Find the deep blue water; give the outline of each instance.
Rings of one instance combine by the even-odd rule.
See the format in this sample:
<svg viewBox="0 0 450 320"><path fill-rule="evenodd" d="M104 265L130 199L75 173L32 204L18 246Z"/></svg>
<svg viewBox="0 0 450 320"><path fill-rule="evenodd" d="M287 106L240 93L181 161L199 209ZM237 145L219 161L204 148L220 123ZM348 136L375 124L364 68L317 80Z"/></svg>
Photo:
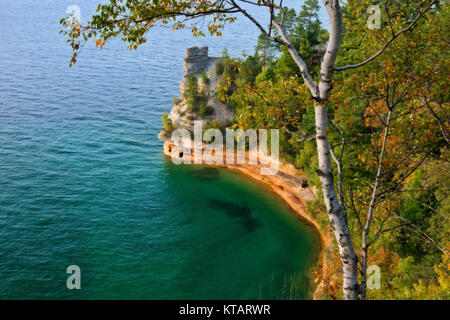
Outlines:
<svg viewBox="0 0 450 320"><path fill-rule="evenodd" d="M161 27L150 34L148 43L136 52L127 50L123 42L111 42L101 52L88 44L73 68L69 69L70 48L59 33L59 21L69 5L80 5L83 23L96 8L96 1L43 0L39 1L0 1L0 176L0 298L145 298L149 299L206 298L280 298L287 278L296 275L297 297L306 297L308 289L306 274L317 252L315 234L274 196L262 187L226 170L176 166L162 155L162 144L157 138L161 123L161 112L170 110L172 97L179 94L178 85L182 75L185 47L208 44L211 55L220 55L225 46L231 55L252 52L257 36L257 29L248 23L232 25L221 39L193 39L189 31L173 32ZM81 266L82 290L66 289L66 268L73 264Z"/></svg>

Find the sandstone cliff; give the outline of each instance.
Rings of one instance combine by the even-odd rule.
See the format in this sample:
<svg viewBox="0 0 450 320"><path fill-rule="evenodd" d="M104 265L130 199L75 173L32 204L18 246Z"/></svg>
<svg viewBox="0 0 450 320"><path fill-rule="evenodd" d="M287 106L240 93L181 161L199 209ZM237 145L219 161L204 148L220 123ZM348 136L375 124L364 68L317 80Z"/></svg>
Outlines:
<svg viewBox="0 0 450 320"><path fill-rule="evenodd" d="M184 74L180 84L180 96L175 98L173 106L168 116L173 128L185 128L192 131L194 120L201 120L205 126L208 121L215 120L218 126L223 127L227 126L234 118L234 112L225 104L218 100L215 96L215 90L221 79L216 70L216 61L220 60L220 57L212 57L208 56L208 47L192 47L186 49L186 56L184 59ZM211 107L211 111L209 115L200 115L198 111L190 110L185 96L186 86L190 76L196 76L200 90L205 94L206 104ZM170 136L163 127L159 135L160 140L167 140Z"/></svg>

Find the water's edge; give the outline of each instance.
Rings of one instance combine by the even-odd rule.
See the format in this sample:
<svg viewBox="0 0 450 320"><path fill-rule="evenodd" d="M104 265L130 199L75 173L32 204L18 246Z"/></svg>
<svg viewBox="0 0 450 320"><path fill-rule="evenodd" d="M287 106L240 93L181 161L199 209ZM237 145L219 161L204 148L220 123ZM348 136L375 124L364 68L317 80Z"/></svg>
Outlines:
<svg viewBox="0 0 450 320"><path fill-rule="evenodd" d="M229 167L225 166L224 168L238 173L239 174L244 177L249 178L258 183L263 187L270 190L273 195L280 199L283 204L291 211L293 211L303 224L311 227L317 241L317 256L308 269L308 275L311 289L307 296L314 298L317 291L323 284L324 279L322 275L325 268L326 259L324 257L324 250L329 246L330 240L328 236L320 231L320 228L315 220L303 210L299 210L283 193L277 192L277 186L269 181L264 181L243 168L235 167ZM313 270L319 265L321 265L320 271L320 280L316 285L314 282L314 275ZM208 167L213 165L204 165Z"/></svg>
<svg viewBox="0 0 450 320"><path fill-rule="evenodd" d="M287 209L294 212L301 222L311 228L318 241L317 255L308 269L308 273L311 291L307 294L315 300L315 295L324 284L324 279L323 275L328 268L327 261L324 256L324 252L331 244L331 239L329 234L322 232L319 224L316 219L307 213L306 208L306 198L316 198L315 192L309 187L301 188L294 188L290 187L292 180L296 178L295 174L304 174L298 170L293 171L293 166L289 164L280 166L279 171L283 174L269 175L260 175L260 166L247 164L243 165L233 164L212 164L204 162L199 166L210 167L220 167L237 173L244 177L249 178L256 182L261 186L266 188L272 194L278 198L282 204L286 205ZM171 143L167 140L164 145L164 155L171 159ZM315 268L319 274L319 281L315 285L313 271ZM305 195L305 199L299 193L299 189ZM319 269L314 267L320 266Z"/></svg>

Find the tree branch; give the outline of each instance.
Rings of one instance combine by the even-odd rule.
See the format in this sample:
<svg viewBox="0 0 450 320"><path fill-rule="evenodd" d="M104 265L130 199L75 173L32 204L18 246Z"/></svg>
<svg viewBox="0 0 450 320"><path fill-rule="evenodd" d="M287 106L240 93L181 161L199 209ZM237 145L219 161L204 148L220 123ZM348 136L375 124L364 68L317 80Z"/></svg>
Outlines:
<svg viewBox="0 0 450 320"><path fill-rule="evenodd" d="M410 224L411 223L406 223L397 226L385 229L380 229L374 237L374 239L370 242L367 245L367 247L371 246L372 244L376 242L376 241L379 237L380 236L384 233L388 232L405 227L409 226Z"/></svg>
<svg viewBox="0 0 450 320"><path fill-rule="evenodd" d="M439 1L437 0L432 0L427 6L424 10L420 12L412 22L406 27L395 33L381 49L369 58L357 64L343 66L339 67L339 66L334 68L335 71L342 71L350 69L354 69L365 65L374 60L379 56L384 53L384 52L390 45L394 40L404 33L411 30L417 23L420 18L436 3Z"/></svg>
<svg viewBox="0 0 450 320"><path fill-rule="evenodd" d="M328 99L332 86L332 76L335 62L342 38L342 15L339 0L322 0L327 12L329 18L330 26L329 38L327 48L322 60L320 68L320 80L318 85L320 98L321 101L325 101Z"/></svg>
<svg viewBox="0 0 450 320"><path fill-rule="evenodd" d="M412 231L413 231L433 245L446 255L449 256L449 251L445 248L441 246L432 238L426 233L422 231L422 230L409 220L408 219L403 217L396 214L395 215L396 217L401 220L407 222L410 227L412 227Z"/></svg>
<svg viewBox="0 0 450 320"><path fill-rule="evenodd" d="M281 44L286 47L299 68L301 72L302 77L304 81L311 93L314 99L319 99L319 90L317 86L314 82L309 72L306 64L303 60L299 55L292 42L286 34L284 29L275 19L271 22L275 27L283 40Z"/></svg>
<svg viewBox="0 0 450 320"><path fill-rule="evenodd" d="M338 191L340 198L340 203L345 209L345 202L343 190L343 174L342 159L345 143L345 137L344 133L332 119L330 122L333 127L341 134L341 147L339 157L339 159L336 155L334 151L333 147L330 146L330 151L331 155L337 166L338 174Z"/></svg>
<svg viewBox="0 0 450 320"><path fill-rule="evenodd" d="M370 203L368 216L366 224L365 229L369 229L370 223L372 217L375 204L377 197L377 191L380 184L381 174L386 147L387 138L389 133L391 118L392 114L392 110L389 110L386 122L386 126L383 139L382 148L380 153L380 157L376 175L375 182L372 193L371 201Z"/></svg>
<svg viewBox="0 0 450 320"><path fill-rule="evenodd" d="M271 41L282 45L287 47L288 43L277 38L271 36L268 31L266 31L262 25L252 16L245 10L238 5L235 0L231 0L232 3L238 10L241 13L253 23L262 33L265 37Z"/></svg>

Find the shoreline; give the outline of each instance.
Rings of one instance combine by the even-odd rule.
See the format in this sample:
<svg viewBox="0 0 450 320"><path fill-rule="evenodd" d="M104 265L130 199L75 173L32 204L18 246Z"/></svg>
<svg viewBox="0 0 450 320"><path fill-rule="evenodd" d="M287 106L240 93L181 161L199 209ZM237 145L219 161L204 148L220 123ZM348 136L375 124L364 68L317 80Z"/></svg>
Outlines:
<svg viewBox="0 0 450 320"><path fill-rule="evenodd" d="M315 288L312 293L312 298L316 300L316 294L324 285L324 275L328 269L327 262L324 255L326 249L331 246L331 237L329 233L322 232L317 220L306 212L306 202L318 198L312 188L308 186L305 174L291 165L279 164L279 168L277 174L273 175L261 175L260 171L261 167L258 165L250 165L247 160L245 164L226 164L224 160L222 164L210 164L204 162L198 165L225 168L238 173L266 186L276 195L303 220L313 227L320 240L320 246L317 259L310 269L310 279L315 283L313 272L315 268L320 267L319 273L320 278ZM164 154L170 158L173 145L168 141L164 141ZM248 158L248 152L246 152L246 158ZM191 160L193 160L193 156L191 152Z"/></svg>

